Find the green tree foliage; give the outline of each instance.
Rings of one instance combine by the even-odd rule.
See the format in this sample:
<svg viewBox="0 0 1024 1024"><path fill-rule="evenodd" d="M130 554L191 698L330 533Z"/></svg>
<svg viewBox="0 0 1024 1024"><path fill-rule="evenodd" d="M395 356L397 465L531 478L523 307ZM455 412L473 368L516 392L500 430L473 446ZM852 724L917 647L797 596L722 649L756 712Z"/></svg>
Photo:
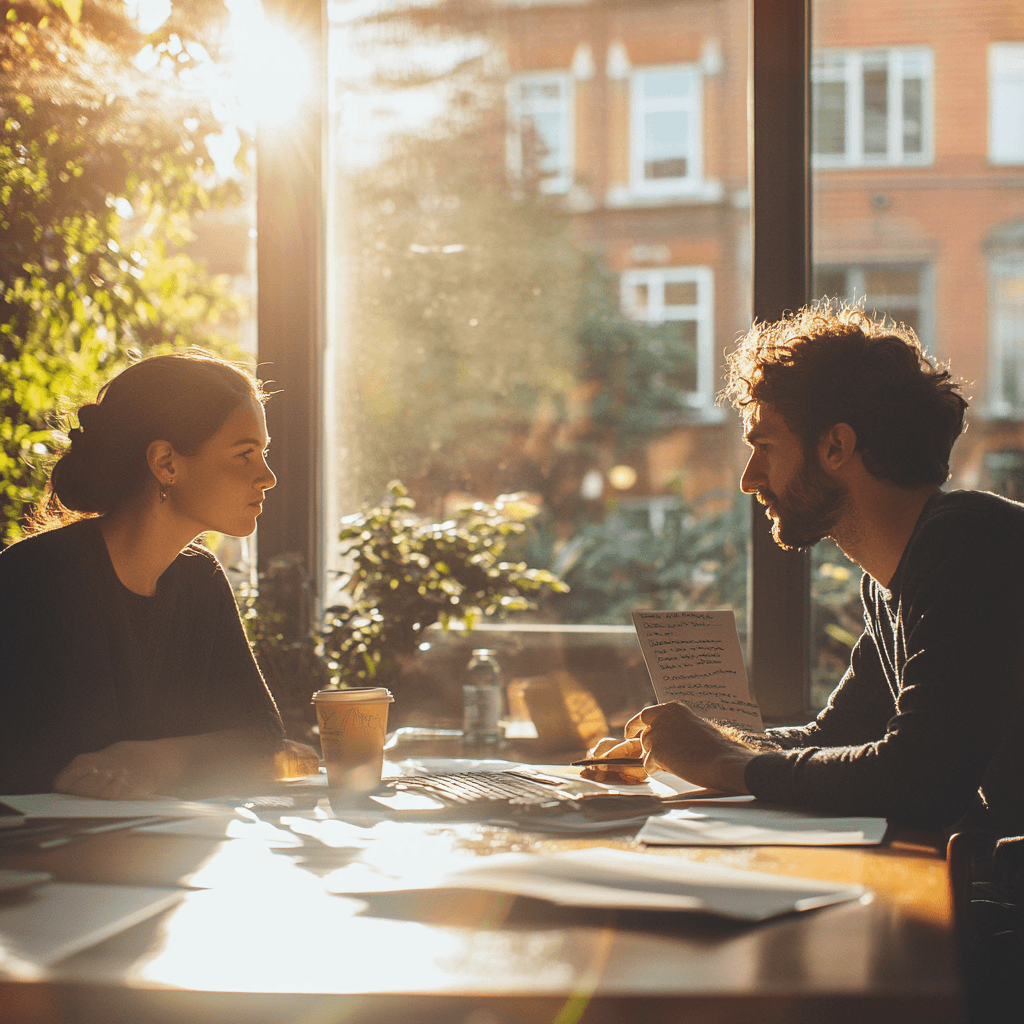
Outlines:
<svg viewBox="0 0 1024 1024"><path fill-rule="evenodd" d="M213 60L225 11L220 0L178 0L168 21L147 37L129 20L123 0L21 0L0 3L0 543L18 537L22 515L41 497L53 428L72 406L93 398L99 384L136 352L188 344L218 345L215 327L240 312L223 283L211 278L180 249L190 239L189 220L195 212L239 198L237 183L214 184L213 164L204 139L220 129L207 99L187 82L193 66ZM133 60L148 43L154 66L144 73Z"/></svg>
<svg viewBox="0 0 1024 1024"><path fill-rule="evenodd" d="M572 387L573 351L581 255L570 242L567 222L543 196L517 197L511 193L503 165L503 121L497 113L484 111L467 124L451 125L442 136L397 139L383 164L353 176L351 198L359 257L357 276L351 291L355 307L355 380L361 416L358 448L363 454L363 493L378 494L394 472L462 487L484 466L501 461L509 441L509 429L529 425L538 408Z"/></svg>

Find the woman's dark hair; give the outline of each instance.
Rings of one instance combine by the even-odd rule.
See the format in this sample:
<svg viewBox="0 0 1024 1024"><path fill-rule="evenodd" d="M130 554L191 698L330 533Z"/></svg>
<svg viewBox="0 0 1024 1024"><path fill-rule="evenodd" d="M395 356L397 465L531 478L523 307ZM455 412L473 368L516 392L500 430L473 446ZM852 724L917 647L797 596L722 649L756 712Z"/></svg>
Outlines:
<svg viewBox="0 0 1024 1024"><path fill-rule="evenodd" d="M96 403L83 406L78 412L79 427L69 430L70 445L54 465L49 476L49 498L36 510L30 526L36 531L92 515L111 513L136 495L149 475L146 450L155 439L169 442L179 454L192 455L248 397L260 402L267 400L261 384L236 366L211 354L191 351L145 358L122 371L101 388Z"/></svg>
<svg viewBox="0 0 1024 1024"><path fill-rule="evenodd" d="M886 318L872 318L855 306L834 302L808 306L774 323L756 323L728 359L728 383L721 395L740 410L754 403L773 407L810 452L824 433L837 423L847 423L854 429L865 466L872 475L904 487L926 484L942 485L948 477L950 451L963 426L967 402L961 392L964 382L925 356L913 331Z"/></svg>

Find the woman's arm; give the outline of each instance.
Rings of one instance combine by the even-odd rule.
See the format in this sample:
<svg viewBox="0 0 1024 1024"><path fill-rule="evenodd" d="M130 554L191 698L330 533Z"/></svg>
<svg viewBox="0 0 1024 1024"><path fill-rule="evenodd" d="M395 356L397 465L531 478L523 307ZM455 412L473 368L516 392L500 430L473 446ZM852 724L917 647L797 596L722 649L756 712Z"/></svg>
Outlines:
<svg viewBox="0 0 1024 1024"><path fill-rule="evenodd" d="M120 741L98 751L79 755L58 774L52 785L55 791L102 799L138 799L157 794L175 795L182 791L213 792L228 786L242 785L247 789L274 778L274 750L268 748L266 735L252 730L234 729L189 736L137 741Z"/></svg>

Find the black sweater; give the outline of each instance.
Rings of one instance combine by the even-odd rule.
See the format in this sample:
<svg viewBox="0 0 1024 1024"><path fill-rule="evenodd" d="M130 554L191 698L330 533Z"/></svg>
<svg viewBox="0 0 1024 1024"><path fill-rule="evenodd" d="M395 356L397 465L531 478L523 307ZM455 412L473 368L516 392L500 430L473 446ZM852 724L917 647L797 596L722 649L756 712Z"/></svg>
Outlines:
<svg viewBox="0 0 1024 1024"><path fill-rule="evenodd" d="M252 729L270 752L283 736L279 716L248 646L229 584L215 556L197 544L187 547L160 577L155 597L145 598L132 593L118 581L95 518L28 538L0 554L0 793L50 792L55 776L78 754L99 750L117 741L162 739L230 729Z"/></svg>
<svg viewBox="0 0 1024 1024"><path fill-rule="evenodd" d="M817 719L806 727L770 730L769 736L786 750L760 754L749 763L744 776L747 786L757 798L839 814L883 816L909 826L947 829L962 819L1009 836L1024 832L1024 506L984 492L938 492L926 505L887 591L865 573L861 583L866 628L854 649L849 670Z"/></svg>

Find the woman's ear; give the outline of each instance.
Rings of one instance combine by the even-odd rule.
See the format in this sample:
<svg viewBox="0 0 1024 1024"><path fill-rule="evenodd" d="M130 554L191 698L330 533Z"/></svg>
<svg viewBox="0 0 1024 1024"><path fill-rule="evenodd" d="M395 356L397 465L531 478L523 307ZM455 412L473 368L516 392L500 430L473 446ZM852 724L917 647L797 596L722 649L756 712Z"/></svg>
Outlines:
<svg viewBox="0 0 1024 1024"><path fill-rule="evenodd" d="M176 473L176 453L169 441L157 440L150 443L146 451L147 463L152 474L162 489L173 485Z"/></svg>
<svg viewBox="0 0 1024 1024"><path fill-rule="evenodd" d="M822 437L819 443L819 455L822 466L833 471L838 470L848 463L855 453L857 444L857 436L852 427L846 423L837 423L828 430Z"/></svg>

